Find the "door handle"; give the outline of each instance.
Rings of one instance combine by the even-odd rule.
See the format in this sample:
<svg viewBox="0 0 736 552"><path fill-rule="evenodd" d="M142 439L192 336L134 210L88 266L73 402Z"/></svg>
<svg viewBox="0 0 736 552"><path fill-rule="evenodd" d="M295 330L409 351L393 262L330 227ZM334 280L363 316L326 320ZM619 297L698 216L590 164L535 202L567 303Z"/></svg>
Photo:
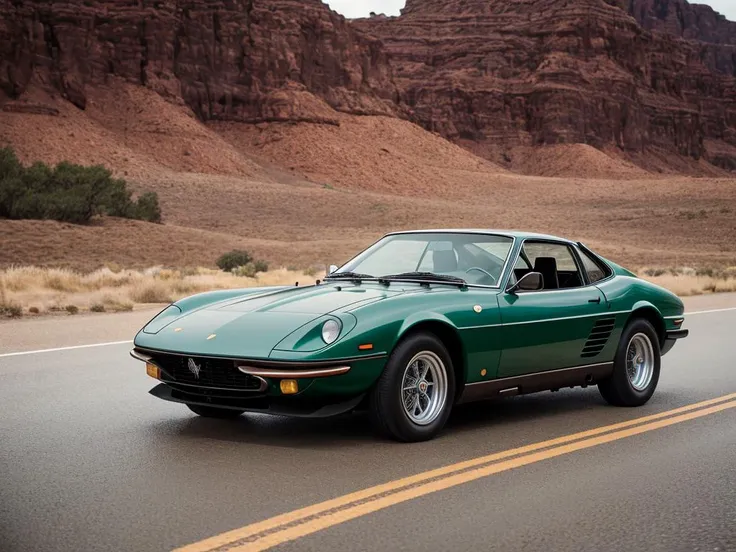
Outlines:
<svg viewBox="0 0 736 552"><path fill-rule="evenodd" d="M593 303L600 304L601 300L601 298L599 297L595 299L589 299L588 301L589 303Z"/></svg>

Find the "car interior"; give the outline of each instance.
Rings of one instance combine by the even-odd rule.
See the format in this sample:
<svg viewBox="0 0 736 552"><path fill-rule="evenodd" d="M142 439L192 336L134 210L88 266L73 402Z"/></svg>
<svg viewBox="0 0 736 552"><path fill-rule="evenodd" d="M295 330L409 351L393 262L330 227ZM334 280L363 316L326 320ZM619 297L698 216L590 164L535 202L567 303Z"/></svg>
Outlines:
<svg viewBox="0 0 736 552"><path fill-rule="evenodd" d="M440 274L455 276L463 279L470 283L478 285L496 285L503 269L504 259L499 258L478 246L470 243L432 242L423 258L420 262L418 270L422 271L426 270Z"/></svg>
<svg viewBox="0 0 736 552"><path fill-rule="evenodd" d="M579 270L569 247L563 244L556 244L544 242L527 242L524 246L518 261L514 269L514 281L519 281L526 273L537 272L543 276L543 290L554 290L581 287L584 283Z"/></svg>

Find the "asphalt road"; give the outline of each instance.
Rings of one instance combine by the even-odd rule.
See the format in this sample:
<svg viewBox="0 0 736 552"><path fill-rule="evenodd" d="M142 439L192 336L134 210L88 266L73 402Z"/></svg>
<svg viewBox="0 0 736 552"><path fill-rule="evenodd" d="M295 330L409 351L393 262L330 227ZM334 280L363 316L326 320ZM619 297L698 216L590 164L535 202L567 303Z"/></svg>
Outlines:
<svg viewBox="0 0 736 552"><path fill-rule="evenodd" d="M659 389L648 405L634 410L605 406L595 387L512 398L457 409L443 435L435 441L408 446L375 439L364 415L317 421L249 416L226 422L196 418L181 406L160 401L146 394L153 385L141 364L128 357L129 344L0 357L0 551L130 551L169 550L349 493L458 462L651 415L658 421L628 425L639 430L605 430L610 442L578 438L568 450L549 444L540 446L539 459L517 452L505 464L491 463L486 475L463 471L452 485L441 479L434 493L410 488L405 499L362 515L360 510L401 495L386 493L368 505L348 505L336 514L321 514L295 529L275 529L276 535L295 534L275 541L277 550L301 551L352 550L589 550L736 551L736 409L732 399L682 414L667 411L736 392L736 310L693 315L685 322L692 334L664 358ZM245 538L237 549L259 549ZM197 545L191 550L213 550L212 545Z"/></svg>

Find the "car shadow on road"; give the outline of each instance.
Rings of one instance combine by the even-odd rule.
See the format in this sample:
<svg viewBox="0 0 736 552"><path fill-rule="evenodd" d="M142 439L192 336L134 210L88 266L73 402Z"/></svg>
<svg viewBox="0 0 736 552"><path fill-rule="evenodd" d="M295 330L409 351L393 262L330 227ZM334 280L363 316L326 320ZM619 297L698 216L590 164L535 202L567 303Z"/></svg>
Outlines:
<svg viewBox="0 0 736 552"><path fill-rule="evenodd" d="M446 428L436 440L429 443L463 439L473 435L491 443L496 439L503 440L510 434L518 434L528 443L643 416L657 410L657 405L671 403L674 399L660 392L650 404L640 409L626 409L607 406L595 388L569 390L493 400L459 406L455 408ZM405 446L380 437L373 432L367 413L358 412L326 419L300 419L254 414L247 414L235 420L216 420L189 416L172 419L153 428L160 436L175 439L183 437L296 449L326 449L364 446L367 442L375 446Z"/></svg>

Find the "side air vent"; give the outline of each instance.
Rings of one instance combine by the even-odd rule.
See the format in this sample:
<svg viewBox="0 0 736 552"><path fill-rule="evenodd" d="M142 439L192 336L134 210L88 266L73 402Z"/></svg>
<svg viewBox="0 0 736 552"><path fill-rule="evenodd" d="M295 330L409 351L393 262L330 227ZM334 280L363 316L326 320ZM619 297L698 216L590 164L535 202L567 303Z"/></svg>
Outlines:
<svg viewBox="0 0 736 552"><path fill-rule="evenodd" d="M596 321L589 337L582 350L581 357L586 358L595 357L603 350L611 335L615 326L615 318L604 318Z"/></svg>

